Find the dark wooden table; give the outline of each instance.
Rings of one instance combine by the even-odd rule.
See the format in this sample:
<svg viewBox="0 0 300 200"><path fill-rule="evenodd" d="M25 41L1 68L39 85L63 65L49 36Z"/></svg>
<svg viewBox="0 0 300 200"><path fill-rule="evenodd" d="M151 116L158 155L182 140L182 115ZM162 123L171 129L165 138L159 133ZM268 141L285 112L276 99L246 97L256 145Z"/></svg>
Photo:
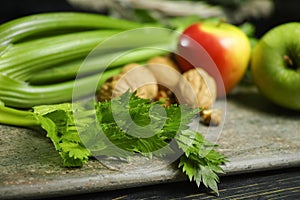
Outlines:
<svg viewBox="0 0 300 200"><path fill-rule="evenodd" d="M87 194L72 196L68 196L56 198L52 198L52 200L64 199L81 200L116 199L114 200L127 199L172 199L176 200L187 199L204 199L211 200L215 199L232 200L248 199L267 200L295 200L300 199L300 168L287 168L285 169L269 171L235 175L221 177L221 182L219 185L220 196L218 197L206 191L204 187L197 188L194 183L186 182L181 182L165 184L119 190Z"/></svg>

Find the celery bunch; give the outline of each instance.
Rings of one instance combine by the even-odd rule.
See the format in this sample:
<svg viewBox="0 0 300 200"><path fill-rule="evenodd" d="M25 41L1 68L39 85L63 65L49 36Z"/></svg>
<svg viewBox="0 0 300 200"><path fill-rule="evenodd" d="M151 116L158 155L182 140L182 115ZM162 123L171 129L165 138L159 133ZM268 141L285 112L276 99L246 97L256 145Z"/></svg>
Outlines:
<svg viewBox="0 0 300 200"><path fill-rule="evenodd" d="M80 78L77 77L79 69L85 59L99 44L124 31L133 29L142 28L142 24L129 21L96 14L82 13L48 13L38 14L17 19L5 23L0 26L0 100L8 106L20 108L29 108L37 105L58 103L72 100L72 93L76 77L76 86L80 92L75 98L80 98L92 93L94 88L90 85L98 84L99 86L109 77L119 72L120 66L132 62L142 61L156 55L164 54L163 50L155 49L142 49L150 45L159 47L176 42L176 40L171 40L172 37L154 32L144 35L128 34L127 38L117 38L102 52L98 54L96 58L86 64L84 69L80 71ZM130 49L131 54L122 57L111 63L107 63L115 56L121 55ZM143 41L137 46L133 45L136 40ZM102 76L101 82L97 83L100 73ZM108 67L109 70L103 71Z"/></svg>

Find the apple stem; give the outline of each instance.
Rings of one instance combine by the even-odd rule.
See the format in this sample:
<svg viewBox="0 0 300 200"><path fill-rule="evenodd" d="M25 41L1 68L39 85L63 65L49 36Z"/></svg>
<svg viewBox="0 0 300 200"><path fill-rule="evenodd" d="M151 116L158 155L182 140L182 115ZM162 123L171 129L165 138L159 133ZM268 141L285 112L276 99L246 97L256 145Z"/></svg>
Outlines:
<svg viewBox="0 0 300 200"><path fill-rule="evenodd" d="M283 58L287 65L291 67L293 66L293 62L291 58L287 55L284 55Z"/></svg>
<svg viewBox="0 0 300 200"><path fill-rule="evenodd" d="M226 22L227 21L226 18L220 18L218 23L217 26L218 27L222 26L220 25Z"/></svg>

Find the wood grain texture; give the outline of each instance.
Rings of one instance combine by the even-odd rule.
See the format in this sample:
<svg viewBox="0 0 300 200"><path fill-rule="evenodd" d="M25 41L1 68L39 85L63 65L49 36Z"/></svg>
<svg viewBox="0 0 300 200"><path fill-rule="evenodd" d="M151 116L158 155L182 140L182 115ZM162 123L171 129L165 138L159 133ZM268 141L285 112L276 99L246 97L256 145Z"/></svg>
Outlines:
<svg viewBox="0 0 300 200"><path fill-rule="evenodd" d="M197 188L194 183L186 182L182 182L167 184L163 184L152 186L127 189L81 195L73 196L65 196L64 199L83 200L112 199L116 200L137 199L166 199L179 200L183 199L190 200L194 199L217 200L290 200L295 200L300 199L300 168L289 168L282 170L277 170L265 172L252 173L240 175L235 175L223 177L221 178L221 182L219 186L220 190L220 196L217 197L212 194L207 193L203 187ZM58 200L56 197L51 200Z"/></svg>

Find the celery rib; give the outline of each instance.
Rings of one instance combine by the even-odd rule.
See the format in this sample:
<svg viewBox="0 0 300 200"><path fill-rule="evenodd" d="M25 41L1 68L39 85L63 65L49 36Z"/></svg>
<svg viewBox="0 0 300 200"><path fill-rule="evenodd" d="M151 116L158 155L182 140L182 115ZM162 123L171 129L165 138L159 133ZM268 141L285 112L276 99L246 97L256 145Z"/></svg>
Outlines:
<svg viewBox="0 0 300 200"><path fill-rule="evenodd" d="M70 101L74 98L82 98L88 95L93 94L95 87L95 83L97 88L103 84L105 80L116 74L120 72L119 68L114 69L106 71L101 75L101 81L99 82L99 74L70 81L55 84L39 86L33 86L20 81L16 81L5 76L0 74L0 100L4 102L8 106L20 108L29 108L37 105L58 103ZM73 94L74 87L77 87L75 92L77 93Z"/></svg>
<svg viewBox="0 0 300 200"><path fill-rule="evenodd" d="M48 38L17 45L9 50L2 57L0 61L0 72L8 75L13 78L21 80L26 80L30 74L43 70L56 65L62 62L73 60L80 57L87 56L99 43L103 42L105 44L100 48L100 52L92 53L100 56L109 52L124 51L140 47L169 45L173 43L172 33L166 32L158 32L140 29L139 31L135 32L130 31L127 33L119 35L119 31L89 31ZM112 37L105 43L110 36Z"/></svg>
<svg viewBox="0 0 300 200"><path fill-rule="evenodd" d="M2 105L0 105L0 114L1 112L0 119L0 123L9 125L18 126L29 127L41 125L39 121L32 112L28 111L19 110L12 108L6 107Z"/></svg>
<svg viewBox="0 0 300 200"><path fill-rule="evenodd" d="M8 75L13 78L20 79L25 79L21 76L25 76L44 69L57 64L60 62L65 61L72 60L79 57L85 56L102 41L113 35L119 31L101 31L92 31L76 33L48 38L17 45L6 52L2 57L0 61L0 72Z"/></svg>
<svg viewBox="0 0 300 200"><path fill-rule="evenodd" d="M141 24L140 24L126 20L118 19L102 15L96 14L87 13L71 12L54 12L52 13L44 13L27 16L10 21L5 23L0 26L0 44L16 43L21 41L28 37L32 37L36 35L44 35L44 37L47 37L49 33L56 31L74 31L78 30L105 29L116 29L123 30L141 27Z"/></svg>
<svg viewBox="0 0 300 200"><path fill-rule="evenodd" d="M33 85L48 84L75 78L79 69L80 71L80 75L88 75L101 72L107 68L111 69L112 68L119 67L128 63L135 62L139 62L144 61L152 57L160 55L167 54L167 52L163 50L157 49L137 49L139 50L131 51L128 55L119 57L123 52L117 52L102 55L98 57L87 59L85 62L84 58L69 62L65 63L62 65L52 68L38 72L29 78L27 81Z"/></svg>

